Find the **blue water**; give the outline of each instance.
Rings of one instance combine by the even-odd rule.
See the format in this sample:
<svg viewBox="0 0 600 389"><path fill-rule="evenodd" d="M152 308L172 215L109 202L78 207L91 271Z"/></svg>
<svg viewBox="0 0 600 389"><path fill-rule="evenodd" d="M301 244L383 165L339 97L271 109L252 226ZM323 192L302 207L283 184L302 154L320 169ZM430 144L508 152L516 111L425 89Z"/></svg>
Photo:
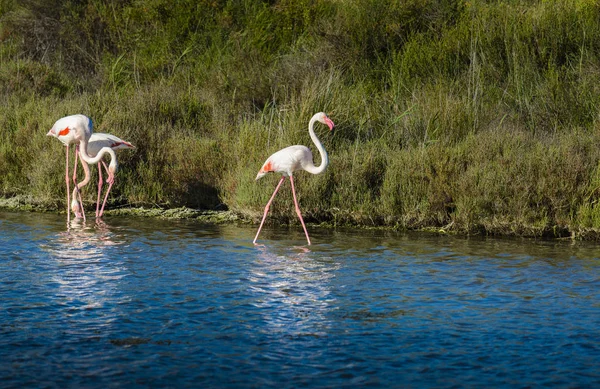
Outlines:
<svg viewBox="0 0 600 389"><path fill-rule="evenodd" d="M306 248L301 228L271 227L261 233L260 246L251 245L256 227L205 226L198 223L107 217L104 224L89 223L66 230L64 216L40 214L0 212L0 387L91 388L137 387L266 388L331 388L352 387L451 388L600 387L600 244L475 238L309 228L313 245Z"/></svg>

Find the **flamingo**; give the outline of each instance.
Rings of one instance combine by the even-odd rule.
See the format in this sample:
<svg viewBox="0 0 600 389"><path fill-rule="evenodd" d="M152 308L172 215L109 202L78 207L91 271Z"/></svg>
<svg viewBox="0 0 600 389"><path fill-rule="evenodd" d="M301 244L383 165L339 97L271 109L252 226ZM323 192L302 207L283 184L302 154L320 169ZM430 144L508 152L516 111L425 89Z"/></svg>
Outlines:
<svg viewBox="0 0 600 389"><path fill-rule="evenodd" d="M70 224L70 211L69 207L71 202L70 199L69 176L69 147L71 144L75 144L79 141L78 134L69 125L74 122L79 122L83 124L82 133L80 135L89 137L93 131L93 125L91 120L83 115L79 114L65 117L57 120L47 134L47 136L54 136L66 146L66 159L65 178L67 189L67 223ZM77 189L76 175L76 171L78 155L77 145L75 151L75 160L73 172L73 179L75 186L74 197L76 192L80 195Z"/></svg>
<svg viewBox="0 0 600 389"><path fill-rule="evenodd" d="M109 147L102 147L98 152L95 157L91 157L88 153L87 149L88 143L93 132L93 121L88 117L81 114L77 114L64 117L56 121L52 128L47 135L51 135L56 137L68 147L69 144L79 142L76 152L76 164L78 155L86 164L97 164L107 152L112 157L108 169L109 176L107 180L109 182L113 181L117 168L117 161L115 152ZM70 211L69 206L73 205L69 199L69 186L67 181L67 199L68 205L67 212L68 214L67 221L69 224L70 218ZM75 177L76 173L74 169L74 174L75 190L79 190ZM66 178L68 182L68 148L67 151L67 169Z"/></svg>
<svg viewBox="0 0 600 389"><path fill-rule="evenodd" d="M90 157L96 157L103 148L108 147L113 150L135 148L132 144L113 135L104 133L93 133L89 139L87 147L87 152ZM110 191L114 182L114 175L109 174L109 170L104 161L100 160L97 165L99 178L98 183L98 191L96 213L96 219L101 217ZM85 177L83 181L77 184L73 194L73 199L71 203L71 208L77 217L81 217L80 215L84 214L82 206L75 196L75 191L80 190L84 186L88 184L90 180L90 170L88 165L82 159L82 165L85 173ZM102 170L101 165L103 166L109 177L107 180L109 186L104 198L101 209L100 208L100 200L103 183Z"/></svg>
<svg viewBox="0 0 600 389"><path fill-rule="evenodd" d="M304 170L312 174L319 174L326 170L329 162L328 156L326 151L314 132L314 125L317 121L327 125L332 132L334 125L333 121L327 117L326 113L318 112L309 120L309 133L321 156L321 163L318 167L314 165L312 153L306 146L300 145L290 146L278 151L270 156L264 163L256 176L256 180L260 179L269 172L277 172L283 174L281 178L265 208L262 220L253 243L256 244L259 235L269 210L271 204L275 196L286 177L289 177L291 185L295 209L303 227L309 246L311 243L298 203L295 192L293 177L293 172L299 170Z"/></svg>

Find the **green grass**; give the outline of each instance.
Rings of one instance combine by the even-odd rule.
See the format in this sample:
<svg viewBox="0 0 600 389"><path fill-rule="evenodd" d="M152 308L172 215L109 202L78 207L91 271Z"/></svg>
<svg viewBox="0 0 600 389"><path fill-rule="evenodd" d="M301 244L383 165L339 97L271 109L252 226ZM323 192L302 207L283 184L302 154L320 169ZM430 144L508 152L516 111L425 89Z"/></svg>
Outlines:
<svg viewBox="0 0 600 389"><path fill-rule="evenodd" d="M132 142L137 148L119 152L119 170L109 207L126 205L171 208L227 209L257 220L276 183L273 175L254 182L259 167L270 154L293 143L312 146L306 127L313 113L325 110L337 125L334 136L317 123L316 131L328 151L331 167L319 177L300 172L295 176L302 210L309 222L529 236L593 235L600 230L600 152L596 151L599 139L600 5L592 0L523 1L389 0L170 1L158 0L139 2L0 0L0 197L32 196L54 209L64 208L64 146L44 134L59 117L80 112L93 117L96 132L110 132ZM271 221L297 223L287 183L274 203ZM92 186L84 192L87 205L95 201Z"/></svg>

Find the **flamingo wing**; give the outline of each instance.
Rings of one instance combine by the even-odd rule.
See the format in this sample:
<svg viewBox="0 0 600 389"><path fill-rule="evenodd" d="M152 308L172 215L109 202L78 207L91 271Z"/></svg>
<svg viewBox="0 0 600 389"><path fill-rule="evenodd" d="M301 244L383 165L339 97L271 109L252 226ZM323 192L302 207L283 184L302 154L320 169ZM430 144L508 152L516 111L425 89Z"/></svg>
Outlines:
<svg viewBox="0 0 600 389"><path fill-rule="evenodd" d="M91 157L95 157L100 150L105 147L109 147L115 150L120 149L135 148L132 144L119 138L119 137L110 134L102 133L93 133L90 138L87 148L88 153Z"/></svg>
<svg viewBox="0 0 600 389"><path fill-rule="evenodd" d="M265 162L257 174L256 179L257 180L270 172L277 172L281 173L285 176L291 176L293 172L303 168L307 160L312 161L312 153L307 147L300 145L293 146L290 146L278 151L270 156Z"/></svg>

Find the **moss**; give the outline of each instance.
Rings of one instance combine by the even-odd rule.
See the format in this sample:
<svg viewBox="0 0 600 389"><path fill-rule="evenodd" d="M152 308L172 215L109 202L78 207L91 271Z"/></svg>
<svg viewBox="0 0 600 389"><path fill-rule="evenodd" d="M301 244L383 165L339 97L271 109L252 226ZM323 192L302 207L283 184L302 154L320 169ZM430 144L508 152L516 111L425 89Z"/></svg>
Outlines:
<svg viewBox="0 0 600 389"><path fill-rule="evenodd" d="M191 219L212 224L220 224L238 222L243 222L243 219L234 213L229 211L215 211L199 210L183 207L172 209L142 208L123 208L108 210L104 213L108 216L125 216L148 217L167 219Z"/></svg>

